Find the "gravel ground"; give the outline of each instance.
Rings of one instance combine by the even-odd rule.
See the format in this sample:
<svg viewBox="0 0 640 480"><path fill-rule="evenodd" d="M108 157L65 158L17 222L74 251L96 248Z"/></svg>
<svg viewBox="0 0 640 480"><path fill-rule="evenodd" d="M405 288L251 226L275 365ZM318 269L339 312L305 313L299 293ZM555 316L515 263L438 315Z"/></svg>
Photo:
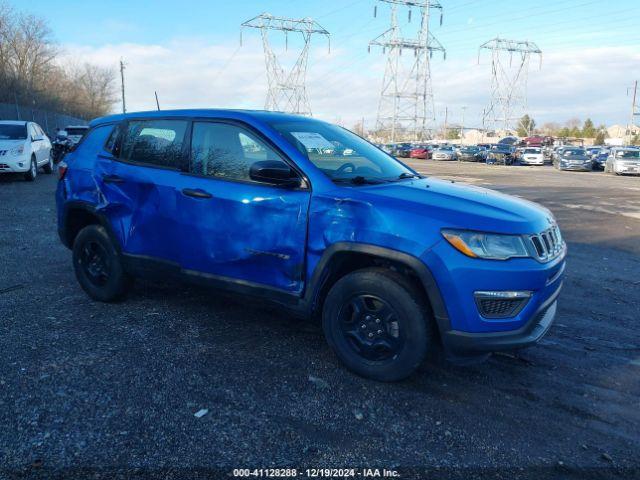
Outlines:
<svg viewBox="0 0 640 480"><path fill-rule="evenodd" d="M538 201L553 209L569 244L569 267L556 324L540 345L517 354L496 355L482 365L462 368L447 364L424 365L417 375L402 383L384 384L361 379L347 372L330 352L317 325L300 321L278 309L184 285L138 283L126 302L108 305L91 302L74 280L69 253L56 238L53 176L40 175L34 184L13 176L0 177L0 353L0 478L156 476L164 478L229 475L235 467L397 467L404 477L429 474L431 478L472 478L489 474L497 478L636 478L640 473L640 288L640 179L592 173L558 172L548 167L508 167L420 161L411 164L426 173L495 188Z"/></svg>

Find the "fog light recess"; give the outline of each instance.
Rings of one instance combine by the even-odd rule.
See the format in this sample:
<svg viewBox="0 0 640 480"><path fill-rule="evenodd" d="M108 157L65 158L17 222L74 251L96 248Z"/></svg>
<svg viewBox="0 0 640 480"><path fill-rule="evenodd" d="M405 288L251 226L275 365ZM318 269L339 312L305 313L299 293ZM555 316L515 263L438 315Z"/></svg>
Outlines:
<svg viewBox="0 0 640 480"><path fill-rule="evenodd" d="M474 294L476 304L480 314L484 317L491 319L508 318L516 316L526 305L531 297L532 292L528 291L477 291Z"/></svg>

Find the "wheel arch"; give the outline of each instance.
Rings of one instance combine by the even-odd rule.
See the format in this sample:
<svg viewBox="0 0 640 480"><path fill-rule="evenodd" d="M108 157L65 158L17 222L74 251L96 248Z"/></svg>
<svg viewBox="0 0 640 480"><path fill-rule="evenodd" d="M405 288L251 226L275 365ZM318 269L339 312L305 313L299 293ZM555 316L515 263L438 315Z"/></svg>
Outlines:
<svg viewBox="0 0 640 480"><path fill-rule="evenodd" d="M410 278L424 294L440 332L444 332L450 330L450 322L442 296L433 275L427 265L416 257L393 249L366 244L346 242L340 242L330 246L326 249L317 265L306 289L304 299L311 316L316 318L321 314L324 300L331 286L340 278L349 273L362 268L381 266L397 271Z"/></svg>
<svg viewBox="0 0 640 480"><path fill-rule="evenodd" d="M72 248L75 239L80 231L85 227L89 225L100 225L104 227L118 253L121 253L120 244L116 238L106 217L96 210L94 206L86 202L80 201L73 201L67 203L64 208L62 223L59 232L62 243L68 248Z"/></svg>

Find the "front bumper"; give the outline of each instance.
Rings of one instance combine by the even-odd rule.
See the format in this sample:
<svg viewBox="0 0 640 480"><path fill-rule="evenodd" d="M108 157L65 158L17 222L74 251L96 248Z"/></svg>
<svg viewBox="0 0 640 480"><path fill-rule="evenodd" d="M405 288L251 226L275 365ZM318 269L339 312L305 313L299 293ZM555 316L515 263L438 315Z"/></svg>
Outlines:
<svg viewBox="0 0 640 480"><path fill-rule="evenodd" d="M491 352L518 349L528 347L537 343L549 330L555 318L557 307L557 298L561 290L562 284L560 284L555 291L538 309L529 321L522 327L513 331L482 333L471 333L453 330L444 332L442 339L448 350L456 355L465 356L479 355Z"/></svg>
<svg viewBox="0 0 640 480"><path fill-rule="evenodd" d="M640 166L633 165L615 164L614 165L614 172L617 174L636 175L640 175Z"/></svg>
<svg viewBox="0 0 640 480"><path fill-rule="evenodd" d="M30 162L28 157L22 156L14 156L7 154L0 156L0 173L22 173L27 172L30 168Z"/></svg>
<svg viewBox="0 0 640 480"><path fill-rule="evenodd" d="M592 169L592 165L591 163L587 164L566 164L560 163L559 168L560 170L573 171L591 171Z"/></svg>
<svg viewBox="0 0 640 480"><path fill-rule="evenodd" d="M512 259L507 261L483 260L466 257L446 242L440 242L422 257L423 262L429 266L439 290L446 313L446 319L442 315L436 316L444 348L449 353L456 357L474 356L493 351L526 347L536 342L546 333L554 318L556 309L555 303L561 289L566 262L566 246L558 256L547 262L540 262L531 258ZM530 296L524 305L503 316L487 315L476 302L476 293L485 292L529 292Z"/></svg>
<svg viewBox="0 0 640 480"><path fill-rule="evenodd" d="M520 163L524 165L535 165L539 166L540 165L544 165L544 158L530 159L524 158L520 158Z"/></svg>

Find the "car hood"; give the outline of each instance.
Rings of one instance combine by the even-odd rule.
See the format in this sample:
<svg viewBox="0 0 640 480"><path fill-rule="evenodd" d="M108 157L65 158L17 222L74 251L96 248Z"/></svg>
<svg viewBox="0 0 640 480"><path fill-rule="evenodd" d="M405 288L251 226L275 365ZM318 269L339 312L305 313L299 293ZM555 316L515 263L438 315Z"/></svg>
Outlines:
<svg viewBox="0 0 640 480"><path fill-rule="evenodd" d="M358 187L359 197L376 207L396 209L400 211L428 217L441 223L442 228L455 228L516 234L529 234L538 233L550 227L555 221L549 210L533 202L488 189L430 177L422 179L370 186Z"/></svg>

